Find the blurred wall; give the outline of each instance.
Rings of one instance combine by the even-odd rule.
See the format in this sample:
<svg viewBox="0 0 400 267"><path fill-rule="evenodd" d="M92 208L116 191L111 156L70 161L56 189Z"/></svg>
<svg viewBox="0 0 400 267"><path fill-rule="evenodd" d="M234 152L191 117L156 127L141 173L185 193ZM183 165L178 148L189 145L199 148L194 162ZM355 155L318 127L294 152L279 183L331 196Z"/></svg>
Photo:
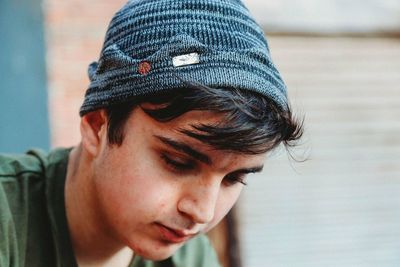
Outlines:
<svg viewBox="0 0 400 267"><path fill-rule="evenodd" d="M273 57L287 84L295 113L305 115L305 135L300 146L291 152L300 159L307 155L308 161L298 163L290 159L285 150L274 152L267 161L262 174L250 178L240 200L242 241L244 267L282 266L307 267L333 266L348 267L360 266L385 267L399 266L400 260L400 73L400 38L353 38L270 36L269 40Z"/></svg>
<svg viewBox="0 0 400 267"><path fill-rule="evenodd" d="M269 159L262 174L251 178L240 202L243 257L246 267L287 266L397 266L400 261L400 163L400 89L400 43L398 38L354 38L350 37L340 38L328 34L325 38L278 35L269 36L269 40L272 56L287 83L295 112L305 115L306 132L303 146L294 153L301 154L304 150L310 159L303 163L295 163L289 160L285 151L277 151ZM125 1L91 0L84 1L78 0L62 1L46 0L47 57L49 77L49 99L52 135L52 146L70 146L79 142L79 110L88 82L87 65L98 57L108 22L113 14ZM341 22L345 16L353 19L343 26L331 26L335 30L323 32L356 32L368 33L377 30L365 26L353 31L351 22L357 23L367 7L374 14L366 16L365 21L377 22L382 32L392 31L391 26L386 28L386 22L397 16L398 1L366 1L360 2L304 1L304 5L294 1L264 1L246 0L251 10L263 24L267 33L285 30L292 33L295 25L302 32L321 32L316 28L308 28L306 24L325 25L323 20L335 14L337 22ZM394 8L382 9L379 3L391 4Z"/></svg>
<svg viewBox="0 0 400 267"><path fill-rule="evenodd" d="M38 147L44 149L49 149L49 131L47 111L47 82L45 62L43 20L41 0L1 0L0 5L0 108L0 152L22 152L32 147Z"/></svg>
<svg viewBox="0 0 400 267"><path fill-rule="evenodd" d="M344 34L342 33L362 34L374 32L379 33L385 32L398 33L400 29L400 1L396 0L290 0L269 1L261 0L244 0L258 20L270 32L279 32L321 34Z"/></svg>

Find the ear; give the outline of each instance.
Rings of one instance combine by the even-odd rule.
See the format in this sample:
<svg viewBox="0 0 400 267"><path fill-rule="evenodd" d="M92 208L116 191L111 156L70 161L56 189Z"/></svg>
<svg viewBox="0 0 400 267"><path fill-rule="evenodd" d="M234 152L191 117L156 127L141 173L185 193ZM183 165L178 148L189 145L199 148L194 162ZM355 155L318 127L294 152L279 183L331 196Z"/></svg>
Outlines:
<svg viewBox="0 0 400 267"><path fill-rule="evenodd" d="M101 109L85 114L81 119L80 129L82 138L82 144L85 149L94 157L98 154L101 149L101 146L104 142L107 137L107 119L106 115L105 110Z"/></svg>

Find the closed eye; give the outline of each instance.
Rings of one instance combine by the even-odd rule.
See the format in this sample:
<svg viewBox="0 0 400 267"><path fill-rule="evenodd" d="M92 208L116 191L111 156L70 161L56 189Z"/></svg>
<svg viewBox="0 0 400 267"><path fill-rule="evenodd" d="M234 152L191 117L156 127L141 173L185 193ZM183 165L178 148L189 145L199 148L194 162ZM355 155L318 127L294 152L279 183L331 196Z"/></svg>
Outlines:
<svg viewBox="0 0 400 267"><path fill-rule="evenodd" d="M229 174L225 176L223 181L224 181L225 184L229 186L230 185L236 185L234 184L240 183L244 185L247 185L246 181L245 183L246 174Z"/></svg>
<svg viewBox="0 0 400 267"><path fill-rule="evenodd" d="M196 165L196 163L192 160L185 160L172 157L164 153L162 153L161 156L161 158L172 170L177 172L188 171L195 169Z"/></svg>
<svg viewBox="0 0 400 267"><path fill-rule="evenodd" d="M237 183L240 183L244 185L248 185L247 184L245 181L247 174L254 173L262 172L263 166L256 166L258 167L250 168L246 168L237 170L228 174L224 177L224 181L228 184L226 185L233 185Z"/></svg>

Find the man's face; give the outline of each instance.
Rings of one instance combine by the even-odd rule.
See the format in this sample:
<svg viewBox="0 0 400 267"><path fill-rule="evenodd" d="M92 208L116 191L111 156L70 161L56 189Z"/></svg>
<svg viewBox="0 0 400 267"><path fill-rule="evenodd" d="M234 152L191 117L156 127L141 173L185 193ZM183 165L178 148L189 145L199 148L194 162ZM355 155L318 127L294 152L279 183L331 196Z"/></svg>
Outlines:
<svg viewBox="0 0 400 267"><path fill-rule="evenodd" d="M121 146L107 144L106 138L102 136L101 149L93 163L93 185L97 199L97 211L103 220L100 222L107 231L119 241L133 249L135 253L151 260L160 260L169 257L188 240L196 234L210 230L226 215L236 201L242 189L246 173L256 172L261 170L266 155L246 155L216 150L197 140L180 133L180 129L191 129L190 124L217 122L220 117L209 112L191 111L169 122L160 123L145 114L141 108L136 108L130 116L125 126L125 137Z"/></svg>

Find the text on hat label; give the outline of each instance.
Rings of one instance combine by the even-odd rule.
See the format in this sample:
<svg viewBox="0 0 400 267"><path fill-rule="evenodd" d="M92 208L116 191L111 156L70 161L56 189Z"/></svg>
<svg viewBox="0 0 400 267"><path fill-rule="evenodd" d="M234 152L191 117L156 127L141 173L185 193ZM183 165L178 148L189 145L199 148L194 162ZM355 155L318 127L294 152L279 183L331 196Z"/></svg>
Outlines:
<svg viewBox="0 0 400 267"><path fill-rule="evenodd" d="M199 54L197 53L191 53L189 54L181 55L173 57L172 62L173 60L173 65L176 67L190 65L199 63Z"/></svg>

